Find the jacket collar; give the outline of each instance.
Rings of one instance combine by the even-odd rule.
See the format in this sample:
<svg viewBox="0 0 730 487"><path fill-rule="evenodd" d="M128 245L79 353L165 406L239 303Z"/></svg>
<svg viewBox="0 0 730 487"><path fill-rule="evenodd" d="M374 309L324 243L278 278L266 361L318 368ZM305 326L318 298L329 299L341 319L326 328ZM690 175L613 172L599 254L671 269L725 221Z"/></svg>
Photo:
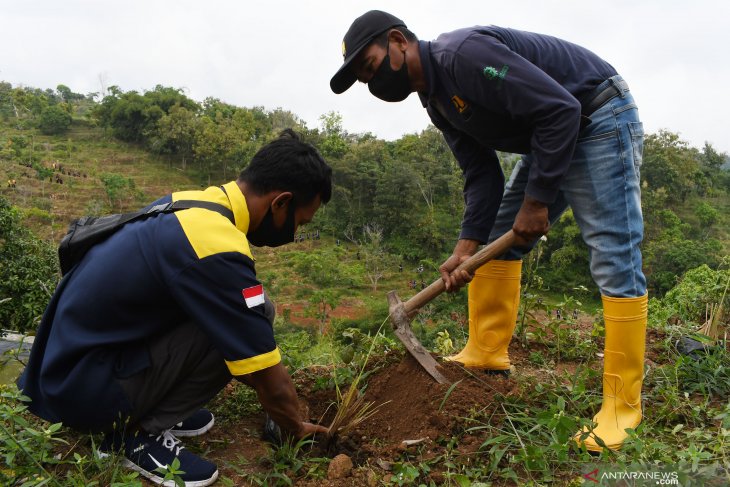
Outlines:
<svg viewBox="0 0 730 487"><path fill-rule="evenodd" d="M432 97L435 84L435 75L431 61L430 51L431 53L430 41L419 41L418 48L419 46L419 51L421 64L427 87L425 92L418 92L419 97L423 106L428 107L428 100Z"/></svg>
<svg viewBox="0 0 730 487"><path fill-rule="evenodd" d="M227 197L234 215L236 228L240 231L245 234L248 232L250 221L250 217L245 197L235 180L230 182L225 184L221 187L225 193Z"/></svg>

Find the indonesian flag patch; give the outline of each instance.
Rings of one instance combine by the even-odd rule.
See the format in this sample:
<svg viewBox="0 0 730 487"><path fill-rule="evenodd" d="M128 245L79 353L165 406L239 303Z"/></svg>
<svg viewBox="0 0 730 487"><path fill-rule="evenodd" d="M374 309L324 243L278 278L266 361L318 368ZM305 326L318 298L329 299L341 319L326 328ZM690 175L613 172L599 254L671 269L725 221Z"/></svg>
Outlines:
<svg viewBox="0 0 730 487"><path fill-rule="evenodd" d="M264 293L263 286L260 284L258 285L243 289L242 292L245 302L248 308L250 308L264 304Z"/></svg>

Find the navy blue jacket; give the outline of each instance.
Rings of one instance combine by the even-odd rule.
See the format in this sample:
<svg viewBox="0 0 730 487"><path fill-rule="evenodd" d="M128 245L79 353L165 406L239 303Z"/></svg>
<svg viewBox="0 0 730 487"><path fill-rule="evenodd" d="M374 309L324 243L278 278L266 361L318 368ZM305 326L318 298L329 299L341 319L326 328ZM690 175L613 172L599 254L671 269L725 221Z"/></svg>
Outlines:
<svg viewBox="0 0 730 487"><path fill-rule="evenodd" d="M246 199L234 181L221 187L211 187L204 191L176 192L157 201L198 200L211 201L232 209L235 225L219 213L201 208L186 209L127 224L108 239L94 246L61 282L44 314L27 366L17 385L31 398L30 411L45 419L83 430L104 430L131 412L131 404L117 380L129 377L150 366L146 343L188 321L192 321L203 330L223 356L232 376L246 375L281 362L271 325L265 315L262 296L247 299L247 290L260 290L246 234L250 222Z"/></svg>
<svg viewBox="0 0 730 487"><path fill-rule="evenodd" d="M495 150L532 155L533 159L526 194L547 204L556 199L561 181L571 161L581 122L581 99L600 83L617 74L612 66L587 49L555 37L493 26L462 29L441 35L433 42L419 42L419 50L428 92L418 93L434 125L442 131L465 176L464 194L466 205L460 237L486 242L494 222L504 189L504 179Z"/></svg>

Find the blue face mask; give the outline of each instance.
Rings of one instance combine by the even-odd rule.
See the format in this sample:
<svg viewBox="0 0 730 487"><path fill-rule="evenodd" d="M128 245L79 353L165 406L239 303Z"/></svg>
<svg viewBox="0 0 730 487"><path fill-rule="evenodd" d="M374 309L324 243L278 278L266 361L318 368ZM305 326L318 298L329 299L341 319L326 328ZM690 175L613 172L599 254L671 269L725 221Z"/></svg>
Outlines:
<svg viewBox="0 0 730 487"><path fill-rule="evenodd" d="M387 53L376 72L368 83L368 89L373 95L382 100L390 102L397 102L405 100L411 92L410 83L405 56L405 51L403 64L400 69L396 71L391 68L388 41Z"/></svg>
<svg viewBox="0 0 730 487"><path fill-rule="evenodd" d="M249 231L247 235L249 242L256 246L261 247L265 246L272 247L277 247L294 241L295 229L295 216L294 218L295 207L294 203L290 201L287 217L282 228L277 229L274 224L271 207L255 231Z"/></svg>

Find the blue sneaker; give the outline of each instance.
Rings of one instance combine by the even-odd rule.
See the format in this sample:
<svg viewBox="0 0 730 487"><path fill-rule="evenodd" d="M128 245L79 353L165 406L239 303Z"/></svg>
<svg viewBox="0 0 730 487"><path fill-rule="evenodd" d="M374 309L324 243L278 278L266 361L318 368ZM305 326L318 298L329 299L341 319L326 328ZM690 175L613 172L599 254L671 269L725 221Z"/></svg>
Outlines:
<svg viewBox="0 0 730 487"><path fill-rule="evenodd" d="M202 487L207 486L215 482L219 474L216 465L184 449L180 442L168 429L158 435L141 433L134 435L126 435L123 440L123 445L116 444L118 440L109 435L104 440L100 446L99 456L105 457L112 451L121 451L124 455L123 465L136 471L154 483L168 487L176 487L175 480L164 480L165 471L177 457L180 466L176 469L181 472L178 477L183 480L185 487ZM158 468L163 470L161 473Z"/></svg>
<svg viewBox="0 0 730 487"><path fill-rule="evenodd" d="M202 435L211 429L214 424L214 417L212 413L206 409L200 409L190 417L172 427L170 431L175 437L192 437Z"/></svg>

